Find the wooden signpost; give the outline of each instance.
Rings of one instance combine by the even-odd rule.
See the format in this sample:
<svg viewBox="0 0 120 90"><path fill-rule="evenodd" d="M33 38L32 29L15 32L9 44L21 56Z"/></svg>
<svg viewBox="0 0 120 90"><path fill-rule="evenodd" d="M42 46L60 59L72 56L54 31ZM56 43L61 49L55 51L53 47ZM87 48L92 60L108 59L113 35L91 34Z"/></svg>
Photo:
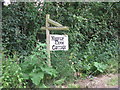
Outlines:
<svg viewBox="0 0 120 90"><path fill-rule="evenodd" d="M66 26L64 26L60 24L59 23L54 21L55 20L50 19L50 15L48 13L46 16L46 26L45 27L41 27L42 30L46 30L46 40L47 46L48 60L48 66L51 66L50 55L50 30L66 30L70 29ZM55 26L57 27L50 27L50 24L54 25Z"/></svg>

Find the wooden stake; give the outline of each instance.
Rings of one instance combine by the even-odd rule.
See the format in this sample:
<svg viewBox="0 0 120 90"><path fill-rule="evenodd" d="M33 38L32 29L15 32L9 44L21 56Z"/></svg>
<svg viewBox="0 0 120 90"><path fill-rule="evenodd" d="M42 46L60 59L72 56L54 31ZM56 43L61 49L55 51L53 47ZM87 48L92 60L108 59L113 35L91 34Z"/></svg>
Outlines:
<svg viewBox="0 0 120 90"><path fill-rule="evenodd" d="M49 41L50 35L50 31L46 28L46 38L47 48L48 60L48 66L51 66L50 55L50 39ZM46 16L46 27L50 27L49 26L48 20L50 17L50 16L48 13Z"/></svg>

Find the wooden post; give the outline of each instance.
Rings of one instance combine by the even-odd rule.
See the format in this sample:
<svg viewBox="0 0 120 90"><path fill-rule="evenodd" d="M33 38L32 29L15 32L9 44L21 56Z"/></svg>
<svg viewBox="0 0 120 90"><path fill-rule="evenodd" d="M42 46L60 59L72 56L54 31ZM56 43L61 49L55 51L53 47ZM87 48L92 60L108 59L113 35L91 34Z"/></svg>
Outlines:
<svg viewBox="0 0 120 90"><path fill-rule="evenodd" d="M46 38L47 48L48 60L48 66L51 66L50 55L50 39L49 41L50 35L50 31L46 28ZM46 16L46 27L50 27L49 26L48 20L50 17L50 16L48 13Z"/></svg>

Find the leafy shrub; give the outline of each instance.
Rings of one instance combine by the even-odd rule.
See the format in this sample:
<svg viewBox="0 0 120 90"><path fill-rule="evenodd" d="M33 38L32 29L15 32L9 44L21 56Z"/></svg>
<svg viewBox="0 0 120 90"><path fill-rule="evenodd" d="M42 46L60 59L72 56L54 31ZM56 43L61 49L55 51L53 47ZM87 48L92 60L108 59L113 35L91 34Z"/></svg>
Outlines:
<svg viewBox="0 0 120 90"><path fill-rule="evenodd" d="M51 67L48 66L47 62L47 58L46 47L45 49L46 45L47 44L42 43L38 43L35 49L34 50L33 52L32 50L32 54L25 58L25 60L21 65L24 79L27 80L31 80L34 85L37 85L34 87L47 87L44 85L46 80L48 80L52 79L52 78L57 76L57 74L56 70Z"/></svg>
<svg viewBox="0 0 120 90"><path fill-rule="evenodd" d="M19 2L15 3L17 2L13 2L8 6L3 6L2 11L3 11L2 16L3 14L2 21L2 36L4 51L6 51L6 54L13 55L14 52L16 52L20 55L26 55L30 54L30 53L33 49L36 43L36 35L38 34L36 34L40 24L38 24L39 20L38 17L39 19L38 12L39 14L37 7L33 6L36 4L34 3L29 3Z"/></svg>
<svg viewBox="0 0 120 90"><path fill-rule="evenodd" d="M119 72L118 69L119 68L118 65L119 61L118 63L119 59L118 61L119 58L117 56L116 58L112 58L107 61L107 65L108 64L106 72L109 73L118 73Z"/></svg>
<svg viewBox="0 0 120 90"><path fill-rule="evenodd" d="M54 52L51 54L52 66L57 70L58 74L57 79L56 77L57 80L63 78L61 79L65 78L66 80L66 81L71 79L71 81L74 77L74 75L75 71L72 65L72 63L70 63L69 56L68 58L69 52L61 51L57 51L55 52Z"/></svg>
<svg viewBox="0 0 120 90"><path fill-rule="evenodd" d="M16 62L18 58L17 58L15 54L13 58L6 57L8 58L3 57L2 60L3 58L2 63L2 77L0 77L2 80L2 87L0 88L26 88L26 83L23 77L22 69L21 69L20 65Z"/></svg>
<svg viewBox="0 0 120 90"><path fill-rule="evenodd" d="M72 64L73 62L73 67L75 68L76 72L85 73L88 75L93 74L95 75L108 71L107 68L112 65L113 67L112 63L110 66L109 60L110 62L112 57L113 58L116 59L112 62L117 62L116 58L118 57L118 49L117 51L118 46L117 41L106 41L103 43L95 41L97 40L92 39L87 45L86 49L82 50L76 54L77 53L73 53L78 51L73 50L69 57L69 58L71 61Z"/></svg>

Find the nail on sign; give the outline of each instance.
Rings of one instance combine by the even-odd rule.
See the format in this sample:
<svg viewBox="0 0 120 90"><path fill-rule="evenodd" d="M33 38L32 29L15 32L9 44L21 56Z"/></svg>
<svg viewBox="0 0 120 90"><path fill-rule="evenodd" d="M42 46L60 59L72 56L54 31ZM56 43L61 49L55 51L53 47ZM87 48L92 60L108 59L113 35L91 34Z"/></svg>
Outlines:
<svg viewBox="0 0 120 90"><path fill-rule="evenodd" d="M68 50L68 35L50 35L50 49L51 51L64 50Z"/></svg>

